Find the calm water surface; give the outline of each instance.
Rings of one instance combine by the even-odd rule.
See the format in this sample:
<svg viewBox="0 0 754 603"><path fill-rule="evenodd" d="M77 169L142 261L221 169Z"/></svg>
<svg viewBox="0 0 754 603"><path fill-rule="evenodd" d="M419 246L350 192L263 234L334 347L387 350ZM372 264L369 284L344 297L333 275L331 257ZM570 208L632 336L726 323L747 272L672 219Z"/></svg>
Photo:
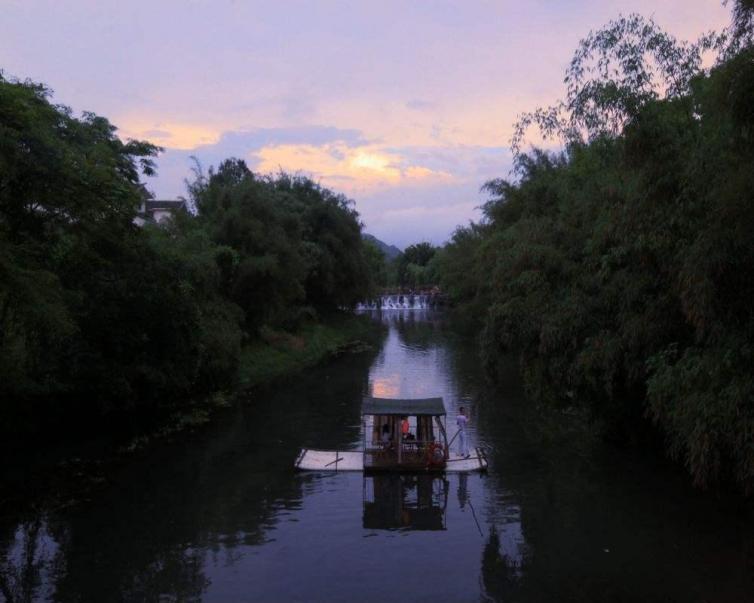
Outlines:
<svg viewBox="0 0 754 603"><path fill-rule="evenodd" d="M527 403L513 368L503 387L492 392L484 383L472 343L448 330L441 314L414 312L377 315L388 327L382 348L374 353L350 357L251 395L197 435L159 447L108 472L105 481L90 490L89 500L69 504L40 504L0 516L0 601L381 601L461 602L466 601L754 601L754 523L730 502L692 492L679 474L635 453L603 447L567 425L545 425ZM359 448L361 430L360 401L367 394L386 397L444 397L451 425L459 405L470 409L470 441L488 450L489 474L449 475L445 478L365 478L360 474L297 474L290 469L300 447Z"/></svg>

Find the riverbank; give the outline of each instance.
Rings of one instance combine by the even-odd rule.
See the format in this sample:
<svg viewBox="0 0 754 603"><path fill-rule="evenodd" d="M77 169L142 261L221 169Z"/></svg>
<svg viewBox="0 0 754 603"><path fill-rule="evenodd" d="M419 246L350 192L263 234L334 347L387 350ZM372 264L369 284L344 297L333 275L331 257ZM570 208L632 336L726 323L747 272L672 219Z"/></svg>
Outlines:
<svg viewBox="0 0 754 603"><path fill-rule="evenodd" d="M317 323L309 323L295 333L266 329L262 330L260 339L244 347L241 354L238 382L239 388L246 389L291 375L346 353L357 353L370 350L378 345L384 332L380 325L364 316L348 314L336 314Z"/></svg>
<svg viewBox="0 0 754 603"><path fill-rule="evenodd" d="M310 322L291 332L266 328L261 329L260 337L246 345L241 353L235 391L219 392L181 408L162 420L153 428L132 438L120 448L120 452L131 452L145 447L155 440L162 440L199 427L211 421L212 415L220 409L231 406L236 394L279 380L292 377L307 369L327 362L344 354L367 352L380 345L383 329L379 324L362 315L340 312L324 317L319 322Z"/></svg>

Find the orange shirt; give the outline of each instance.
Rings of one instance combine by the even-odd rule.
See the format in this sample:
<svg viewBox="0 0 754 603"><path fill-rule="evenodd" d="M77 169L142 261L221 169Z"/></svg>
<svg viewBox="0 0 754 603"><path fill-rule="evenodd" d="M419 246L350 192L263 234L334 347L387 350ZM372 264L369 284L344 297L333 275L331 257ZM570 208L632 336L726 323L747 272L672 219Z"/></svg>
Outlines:
<svg viewBox="0 0 754 603"><path fill-rule="evenodd" d="M409 423L407 419L403 419L401 423L401 431L404 435L409 433Z"/></svg>

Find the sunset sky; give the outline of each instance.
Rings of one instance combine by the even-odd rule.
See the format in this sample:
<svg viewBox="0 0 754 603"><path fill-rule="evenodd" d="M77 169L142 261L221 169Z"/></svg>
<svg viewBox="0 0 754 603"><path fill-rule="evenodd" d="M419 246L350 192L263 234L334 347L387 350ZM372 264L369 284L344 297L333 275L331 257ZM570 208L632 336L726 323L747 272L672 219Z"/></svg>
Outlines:
<svg viewBox="0 0 754 603"><path fill-rule="evenodd" d="M159 176L147 182L160 199L184 194L192 154L208 167L230 156L242 157L253 171L299 171L354 199L368 232L401 247L420 240L443 243L456 226L477 218L481 185L490 178L508 176L511 165L507 144L516 114L553 101L563 93L562 75L580 38L623 12L653 16L660 25L680 38L693 38L704 31L726 26L730 12L717 0L567 0L420 2L185 0L74 1L0 0L0 66L6 77L32 78L53 88L55 102L104 115L119 128L119 136L151 140L167 149L159 158Z"/></svg>

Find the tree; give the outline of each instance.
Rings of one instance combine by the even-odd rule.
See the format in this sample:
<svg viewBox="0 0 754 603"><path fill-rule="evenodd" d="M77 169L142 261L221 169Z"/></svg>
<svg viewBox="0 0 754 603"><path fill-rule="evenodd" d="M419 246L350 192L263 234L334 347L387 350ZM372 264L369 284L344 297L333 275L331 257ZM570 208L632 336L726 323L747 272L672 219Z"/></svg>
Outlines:
<svg viewBox="0 0 754 603"><path fill-rule="evenodd" d="M77 119L69 109L49 103L50 91L35 83L0 80L0 351L0 411L10 417L3 425L16 427L25 414L34 425L66 419L72 425L137 408L154 413L189 403L192 397L227 387L233 382L240 343L239 310L219 295L221 271L214 257L225 251L189 227L190 216L178 217L186 232L173 225L168 229L137 228L132 221L146 192L139 176L154 174L153 157L159 149L147 143L119 140L107 119L88 113Z"/></svg>
<svg viewBox="0 0 754 603"><path fill-rule="evenodd" d="M388 270L386 258L384 253L376 244L366 238L363 243L364 247L364 253L370 276L375 287L383 288L388 285Z"/></svg>
<svg viewBox="0 0 754 603"><path fill-rule="evenodd" d="M613 20L605 27L581 40L564 78L567 88L565 98L554 105L523 114L515 124L511 144L515 157L520 156L526 132L531 125L536 125L546 139L559 139L567 145L594 140L600 137L618 135L628 121L637 115L641 108L649 102L662 98L673 99L688 93L691 80L701 72L704 55L709 50L721 50L725 39L722 35L706 34L693 43L680 42L660 28L655 22L634 14Z"/></svg>
<svg viewBox="0 0 754 603"><path fill-rule="evenodd" d="M225 161L205 179L198 177L190 188L199 211L200 220L214 241L226 250L220 260L223 266L225 294L244 310L247 331L253 335L262 325L293 326L301 319L342 307L351 306L368 295L371 284L365 249L361 237L361 223L351 201L305 178L282 173L276 176L258 176L249 171L242 160L230 159Z"/></svg>
<svg viewBox="0 0 754 603"><path fill-rule="evenodd" d="M79 321L74 304L83 293L71 289L70 274L59 269L72 253L98 254L93 242L106 246L133 230L132 221L143 193L138 174L152 175L157 147L138 141L120 142L108 120L90 113L75 119L70 109L49 103L50 91L40 84L7 80L0 76L0 251L0 373L0 397L7 399L12 395L39 395L65 388L66 377L60 363L72 338L79 332Z"/></svg>
<svg viewBox="0 0 754 603"><path fill-rule="evenodd" d="M750 46L754 41L754 0L733 0L732 25L732 31L733 45L737 50L744 46ZM724 0L724 4L728 4L728 0Z"/></svg>
<svg viewBox="0 0 754 603"><path fill-rule="evenodd" d="M420 243L411 245L400 255L395 260L398 283L401 287L420 287L434 284L435 276L430 266L430 262L436 253L436 248L426 241Z"/></svg>

